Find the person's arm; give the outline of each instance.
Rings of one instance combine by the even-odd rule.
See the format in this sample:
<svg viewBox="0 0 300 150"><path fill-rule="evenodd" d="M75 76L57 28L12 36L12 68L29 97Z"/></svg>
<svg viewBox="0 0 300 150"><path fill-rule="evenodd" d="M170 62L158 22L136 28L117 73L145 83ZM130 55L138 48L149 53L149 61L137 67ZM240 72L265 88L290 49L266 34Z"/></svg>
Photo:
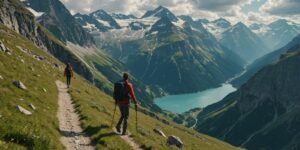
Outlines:
<svg viewBox="0 0 300 150"><path fill-rule="evenodd" d="M137 103L137 102L136 98L132 84L128 84L129 91L130 97L131 95L132 100L136 105Z"/></svg>

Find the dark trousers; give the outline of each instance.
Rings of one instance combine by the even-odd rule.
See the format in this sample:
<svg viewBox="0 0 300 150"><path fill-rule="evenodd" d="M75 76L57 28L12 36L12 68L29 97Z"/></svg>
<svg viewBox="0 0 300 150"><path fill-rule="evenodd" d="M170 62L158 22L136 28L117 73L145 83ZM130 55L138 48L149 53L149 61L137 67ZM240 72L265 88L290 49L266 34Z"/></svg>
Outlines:
<svg viewBox="0 0 300 150"><path fill-rule="evenodd" d="M117 124L116 128L120 129L121 127L122 121L123 123L123 129L122 133L126 133L127 127L127 122L129 114L129 105L119 105L119 109L120 109L121 116Z"/></svg>
<svg viewBox="0 0 300 150"><path fill-rule="evenodd" d="M71 83L71 76L66 75L68 76L66 76L67 80L67 86L69 87Z"/></svg>

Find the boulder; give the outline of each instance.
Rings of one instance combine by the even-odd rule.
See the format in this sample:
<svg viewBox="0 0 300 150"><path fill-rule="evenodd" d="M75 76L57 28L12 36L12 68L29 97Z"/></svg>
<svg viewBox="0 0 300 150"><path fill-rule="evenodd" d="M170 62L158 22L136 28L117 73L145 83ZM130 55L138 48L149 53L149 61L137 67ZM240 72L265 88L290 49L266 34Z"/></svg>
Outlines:
<svg viewBox="0 0 300 150"><path fill-rule="evenodd" d="M43 90L46 94L47 90L44 88L43 89Z"/></svg>
<svg viewBox="0 0 300 150"><path fill-rule="evenodd" d="M29 107L30 107L34 110L36 110L36 107L31 103L30 102Z"/></svg>
<svg viewBox="0 0 300 150"><path fill-rule="evenodd" d="M0 80L3 80L4 79L0 74Z"/></svg>
<svg viewBox="0 0 300 150"><path fill-rule="evenodd" d="M14 81L13 84L17 87L21 89L25 89L24 90L28 88L20 81L18 80Z"/></svg>
<svg viewBox="0 0 300 150"><path fill-rule="evenodd" d="M182 148L184 144L183 143L180 139L180 138L173 135L171 135L170 137L169 135L167 142L168 144L177 146L178 148Z"/></svg>
<svg viewBox="0 0 300 150"><path fill-rule="evenodd" d="M24 108L18 105L17 104L17 109L22 113L26 115L32 115L32 113Z"/></svg>
<svg viewBox="0 0 300 150"><path fill-rule="evenodd" d="M165 136L164 132L157 128L156 128L152 130L154 131L154 132L164 137L166 137L166 134Z"/></svg>

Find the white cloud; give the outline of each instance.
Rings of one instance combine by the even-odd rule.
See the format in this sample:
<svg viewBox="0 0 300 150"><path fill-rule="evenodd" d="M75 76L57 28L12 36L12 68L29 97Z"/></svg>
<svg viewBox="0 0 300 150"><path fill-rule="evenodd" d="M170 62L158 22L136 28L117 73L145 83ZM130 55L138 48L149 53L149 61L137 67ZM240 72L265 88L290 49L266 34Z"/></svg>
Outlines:
<svg viewBox="0 0 300 150"><path fill-rule="evenodd" d="M232 9L236 6L243 5L251 2L251 0L193 0L194 4L200 9L211 11L220 12L227 12L227 11Z"/></svg>
<svg viewBox="0 0 300 150"><path fill-rule="evenodd" d="M268 0L258 11L245 13L241 11L241 7L245 5L250 5L256 1L263 1L261 0L61 0L73 14L78 12L87 14L97 10L102 9L109 12L117 12L127 14L131 14L135 15L139 17L143 15L147 10L152 10L160 5L166 7L170 10L177 15L190 15L195 18L206 18L212 20L222 17L229 20L233 23L241 21L249 24L256 21L261 22L267 23L276 19L280 16L282 18L291 19L291 20L299 18L300 9L298 9L300 2L299 0Z"/></svg>
<svg viewBox="0 0 300 150"><path fill-rule="evenodd" d="M268 0L261 8L261 10L270 14L274 15L283 16L300 15L300 0Z"/></svg>

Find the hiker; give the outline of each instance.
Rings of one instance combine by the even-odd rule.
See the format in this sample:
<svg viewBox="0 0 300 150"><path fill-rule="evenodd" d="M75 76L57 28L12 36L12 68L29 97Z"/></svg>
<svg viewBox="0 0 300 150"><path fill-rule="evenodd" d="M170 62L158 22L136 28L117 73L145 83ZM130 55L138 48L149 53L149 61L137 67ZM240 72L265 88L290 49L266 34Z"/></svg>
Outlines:
<svg viewBox="0 0 300 150"><path fill-rule="evenodd" d="M70 87L71 79L73 76L73 69L70 63L67 63L66 67L64 71L64 76L66 77L67 81L67 87L69 88Z"/></svg>
<svg viewBox="0 0 300 150"><path fill-rule="evenodd" d="M122 135L126 135L127 126L127 122L129 114L129 112L130 98L134 102L136 111L137 111L137 106L138 108L136 97L134 93L133 86L129 81L128 74L129 73L124 73L123 75L123 79L115 83L113 97L114 95L115 103L115 104L119 106L119 108L121 115L119 120L116 126L116 129L118 133L121 133L121 125L123 121L123 126Z"/></svg>

